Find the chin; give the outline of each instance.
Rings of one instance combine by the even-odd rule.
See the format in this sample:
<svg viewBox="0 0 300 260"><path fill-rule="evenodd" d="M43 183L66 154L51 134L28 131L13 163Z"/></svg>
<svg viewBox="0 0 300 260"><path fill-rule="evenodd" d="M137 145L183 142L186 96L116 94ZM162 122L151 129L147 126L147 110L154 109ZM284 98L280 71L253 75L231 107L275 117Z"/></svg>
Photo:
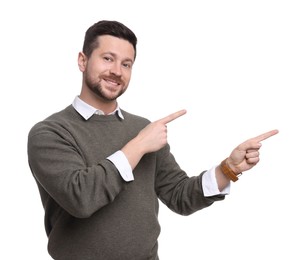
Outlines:
<svg viewBox="0 0 300 260"><path fill-rule="evenodd" d="M104 95L102 96L104 100L108 101L109 102L114 101L121 95L117 94L115 95Z"/></svg>

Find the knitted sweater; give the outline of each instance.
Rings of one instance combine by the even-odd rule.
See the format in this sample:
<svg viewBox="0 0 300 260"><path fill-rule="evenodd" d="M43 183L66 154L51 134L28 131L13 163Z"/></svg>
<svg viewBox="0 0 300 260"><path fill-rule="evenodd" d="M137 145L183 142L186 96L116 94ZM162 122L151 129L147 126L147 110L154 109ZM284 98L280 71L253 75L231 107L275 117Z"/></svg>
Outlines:
<svg viewBox="0 0 300 260"><path fill-rule="evenodd" d="M87 121L80 116L71 105L63 110L38 123L30 130L28 138L28 155L29 165L38 186L45 213L45 227L48 238L48 252L55 260L131 260L158 259L157 250L158 246L157 241L160 231L160 226L158 222L158 198L176 213L187 215L210 205L215 201L224 199L223 195L208 197L203 196L201 181L201 175L190 177L179 167L170 151L169 144L156 152L144 155L133 172L135 180L130 182L125 182L114 165L106 158L121 148L134 137L150 122L146 119L123 111L124 121L116 115L100 116L95 114Z"/></svg>

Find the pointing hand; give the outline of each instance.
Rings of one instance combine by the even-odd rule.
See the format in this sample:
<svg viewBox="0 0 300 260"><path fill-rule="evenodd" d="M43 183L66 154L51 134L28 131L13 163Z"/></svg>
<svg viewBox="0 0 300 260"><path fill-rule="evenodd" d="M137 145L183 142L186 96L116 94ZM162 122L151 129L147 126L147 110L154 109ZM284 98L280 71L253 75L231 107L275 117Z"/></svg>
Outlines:
<svg viewBox="0 0 300 260"><path fill-rule="evenodd" d="M137 137L142 143L143 146L145 150L144 153L154 152L160 149L166 145L167 143L167 124L185 114L186 114L186 110L180 110L165 117L151 123L141 130Z"/></svg>
<svg viewBox="0 0 300 260"><path fill-rule="evenodd" d="M262 146L261 141L262 141L278 133L278 130L272 130L270 131L262 134L253 138L247 140L236 147L231 153L227 160L227 163L230 168L236 173L238 173L246 171L250 169L256 165L259 161L260 160L259 155L259 150Z"/></svg>

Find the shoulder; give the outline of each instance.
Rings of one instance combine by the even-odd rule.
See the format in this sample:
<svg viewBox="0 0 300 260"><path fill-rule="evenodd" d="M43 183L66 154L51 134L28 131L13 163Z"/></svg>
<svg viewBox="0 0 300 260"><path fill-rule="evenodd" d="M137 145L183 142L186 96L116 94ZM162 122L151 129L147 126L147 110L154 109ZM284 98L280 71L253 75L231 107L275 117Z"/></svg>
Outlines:
<svg viewBox="0 0 300 260"><path fill-rule="evenodd" d="M122 114L124 115L124 119L129 120L131 120L143 122L147 124L150 123L150 120L144 117L134 114L128 112L122 109Z"/></svg>
<svg viewBox="0 0 300 260"><path fill-rule="evenodd" d="M144 117L134 114L130 113L126 111L122 110L122 113L124 117L124 121L130 124L134 124L136 126L140 125L140 127L144 127L150 123L151 123L150 120Z"/></svg>
<svg viewBox="0 0 300 260"><path fill-rule="evenodd" d="M54 113L46 118L40 121L33 125L29 132L29 136L45 133L56 132L60 130L58 129L63 129L67 125L68 125L70 121L72 121L74 117L79 116L76 113L75 109L70 105L64 109L58 112Z"/></svg>

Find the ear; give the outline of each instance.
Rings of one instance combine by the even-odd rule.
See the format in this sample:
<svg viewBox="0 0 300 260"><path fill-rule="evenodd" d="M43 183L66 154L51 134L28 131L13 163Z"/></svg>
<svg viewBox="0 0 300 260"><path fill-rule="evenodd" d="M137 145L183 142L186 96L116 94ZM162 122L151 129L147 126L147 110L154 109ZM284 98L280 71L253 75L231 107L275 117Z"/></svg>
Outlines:
<svg viewBox="0 0 300 260"><path fill-rule="evenodd" d="M78 57L78 66L81 72L84 72L86 68L87 61L87 57L86 56L83 52L79 52Z"/></svg>

